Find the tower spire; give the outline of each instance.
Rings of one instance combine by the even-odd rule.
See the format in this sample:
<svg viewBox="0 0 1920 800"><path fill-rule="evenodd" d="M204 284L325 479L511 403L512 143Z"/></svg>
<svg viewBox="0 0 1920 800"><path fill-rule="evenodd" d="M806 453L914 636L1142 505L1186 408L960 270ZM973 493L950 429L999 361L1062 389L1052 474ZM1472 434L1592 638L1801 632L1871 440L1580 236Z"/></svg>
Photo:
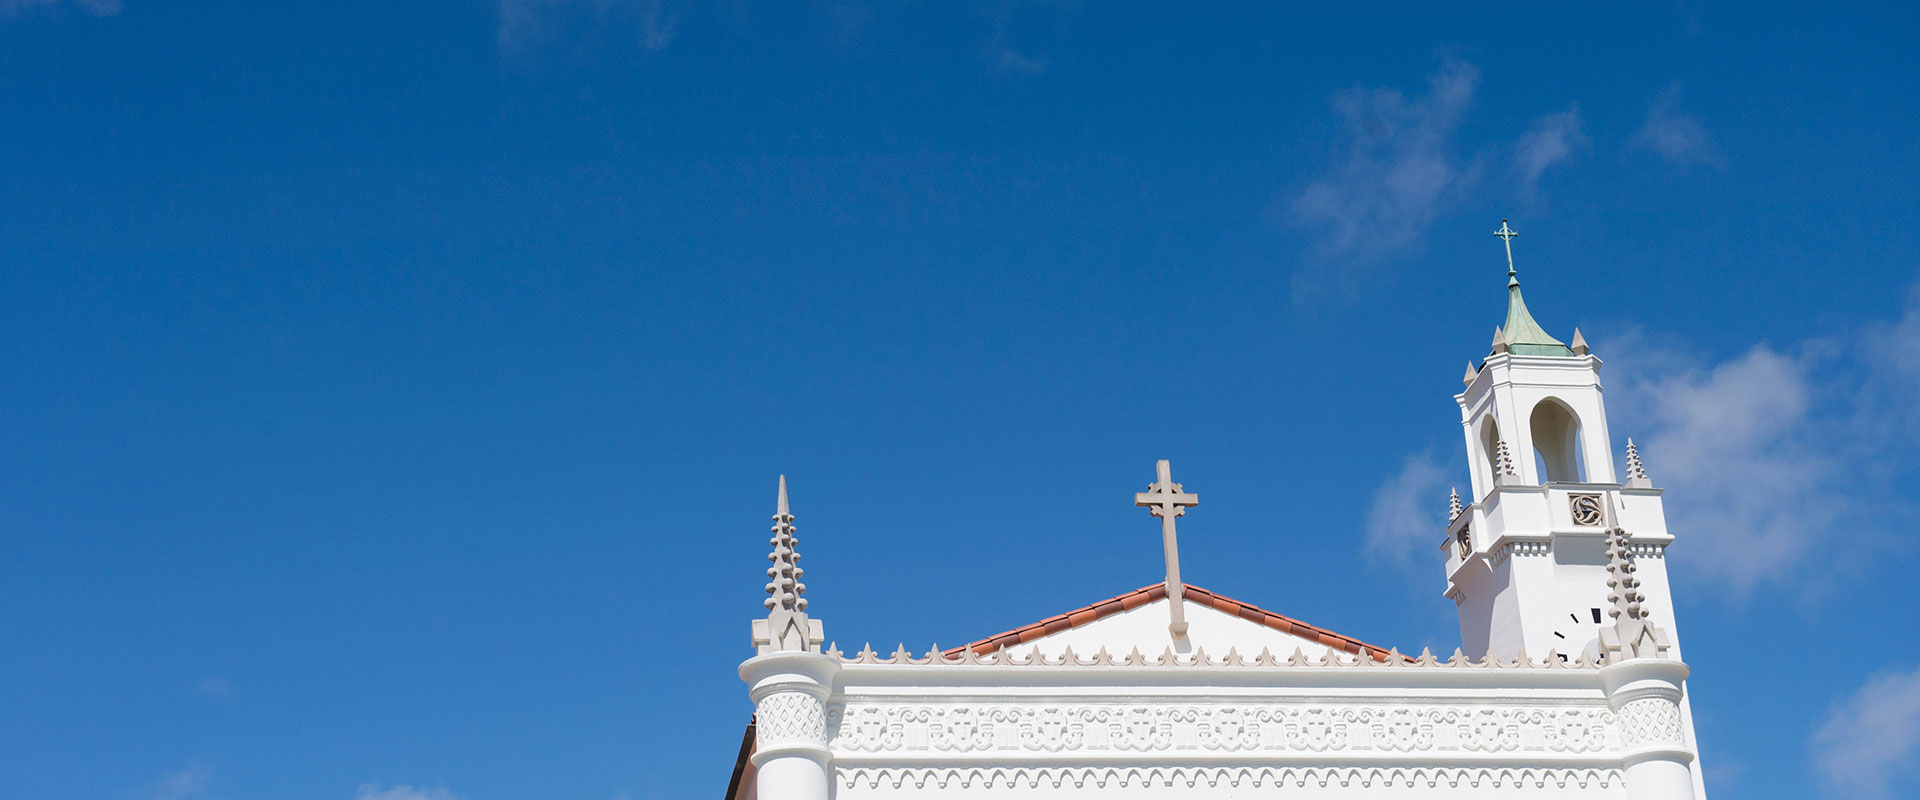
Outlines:
<svg viewBox="0 0 1920 800"><path fill-rule="evenodd" d="M769 581L764 587L769 596L762 602L769 612L766 619L753 621L753 640L759 653L786 651L818 652L823 636L822 623L807 616L806 586L801 580L805 572L798 564L801 557L797 549L796 529L790 512L785 478L782 474L779 479L776 512L773 516L770 560L772 564L766 571Z"/></svg>
<svg viewBox="0 0 1920 800"><path fill-rule="evenodd" d="M1511 241L1520 234L1510 228L1507 220L1503 218L1501 228L1493 234L1503 239L1509 267L1508 274L1509 307L1503 328L1506 351L1516 355L1572 356L1573 352L1568 346L1546 333L1530 314L1523 299L1511 250ZM1497 343L1494 352L1503 352Z"/></svg>

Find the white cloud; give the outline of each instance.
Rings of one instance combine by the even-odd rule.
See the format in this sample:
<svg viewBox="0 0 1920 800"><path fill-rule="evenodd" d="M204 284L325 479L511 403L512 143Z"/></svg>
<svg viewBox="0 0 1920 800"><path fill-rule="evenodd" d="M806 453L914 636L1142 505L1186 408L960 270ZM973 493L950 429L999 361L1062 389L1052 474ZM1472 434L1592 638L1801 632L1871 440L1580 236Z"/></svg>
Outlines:
<svg viewBox="0 0 1920 800"><path fill-rule="evenodd" d="M1576 106L1564 111L1546 115L1534 120L1527 131L1514 145L1514 166L1519 171L1522 196L1531 199L1536 195L1541 178L1547 169L1589 149L1592 143L1583 130L1583 121L1579 110Z"/></svg>
<svg viewBox="0 0 1920 800"><path fill-rule="evenodd" d="M1920 282L1916 282L1909 292L1903 315L1897 321L1867 326L1859 340L1870 360L1867 397L1874 402L1866 415L1870 435L1878 434L1882 429L1894 434L1902 433L1920 442L1920 415L1912 414L1913 398L1920 395ZM1874 426L1875 420L1885 423Z"/></svg>
<svg viewBox="0 0 1920 800"><path fill-rule="evenodd" d="M1476 172L1456 155L1452 138L1473 97L1480 73L1472 64L1450 60L1428 80L1427 94L1411 99L1394 89L1358 87L1337 93L1332 104L1345 122L1345 135L1350 141L1346 162L1307 186L1291 203L1292 222L1317 234L1316 248L1322 256L1378 257L1418 243L1446 198L1472 181Z"/></svg>
<svg viewBox="0 0 1920 800"><path fill-rule="evenodd" d="M1655 100L1644 123L1631 138L1630 145L1654 152L1673 165L1685 169L1700 165L1722 167L1724 160L1711 135L1699 120L1678 110L1679 88L1677 84L1670 87Z"/></svg>
<svg viewBox="0 0 1920 800"><path fill-rule="evenodd" d="M1920 769L1920 666L1910 671L1890 671L1873 676L1862 687L1834 707L1812 739L1814 763L1831 788L1846 796L1891 797L1895 783L1905 784L1905 788L1920 787L1913 777Z"/></svg>
<svg viewBox="0 0 1920 800"><path fill-rule="evenodd" d="M191 766L165 775L151 787L151 797L155 800L182 800L195 797L203 796L211 780L211 770L201 766Z"/></svg>
<svg viewBox="0 0 1920 800"><path fill-rule="evenodd" d="M360 786L354 800L460 800L457 796L444 787L426 788L418 788L404 784L395 785L389 788L382 789L378 784L371 783Z"/></svg>
<svg viewBox="0 0 1920 800"><path fill-rule="evenodd" d="M1406 569L1429 565L1422 559L1440 543L1445 527L1445 472L1429 452L1408 457L1398 474L1377 489L1371 499L1365 525L1365 552L1368 559Z"/></svg>
<svg viewBox="0 0 1920 800"><path fill-rule="evenodd" d="M1635 439L1655 485L1672 490L1666 503L1669 527L1687 545L1674 551L1690 572L1743 598L1756 584L1788 577L1817 557L1852 500L1837 480L1843 463L1855 456L1833 435L1828 421L1817 416L1811 374L1821 363L1817 356L1785 354L1763 345L1725 362L1701 366L1682 354L1649 346L1645 338L1628 334L1609 347L1609 374L1616 378L1609 428L1618 436Z"/></svg>
<svg viewBox="0 0 1920 800"><path fill-rule="evenodd" d="M0 0L0 17L14 16L36 7L52 7L67 4L69 0ZM109 16L119 13L123 7L120 0L71 0L70 4L98 17Z"/></svg>

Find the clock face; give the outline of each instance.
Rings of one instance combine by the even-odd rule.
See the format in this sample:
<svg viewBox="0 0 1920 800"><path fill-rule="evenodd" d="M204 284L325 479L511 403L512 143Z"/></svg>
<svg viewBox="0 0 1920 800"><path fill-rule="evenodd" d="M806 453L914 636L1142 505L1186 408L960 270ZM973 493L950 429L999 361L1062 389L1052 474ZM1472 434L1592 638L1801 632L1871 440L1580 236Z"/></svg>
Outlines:
<svg viewBox="0 0 1920 800"><path fill-rule="evenodd" d="M1597 630L1603 619L1603 611L1599 606L1567 612L1567 619L1556 626L1552 636L1556 637L1554 648L1558 653L1560 660L1566 662L1579 653L1596 649Z"/></svg>

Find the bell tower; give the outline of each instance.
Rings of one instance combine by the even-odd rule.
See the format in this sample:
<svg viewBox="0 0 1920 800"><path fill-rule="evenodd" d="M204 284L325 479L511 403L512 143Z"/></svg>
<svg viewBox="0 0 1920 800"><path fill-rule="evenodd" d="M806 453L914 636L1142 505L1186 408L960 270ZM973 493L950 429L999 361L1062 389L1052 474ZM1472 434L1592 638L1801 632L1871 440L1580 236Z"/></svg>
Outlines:
<svg viewBox="0 0 1920 800"><path fill-rule="evenodd" d="M1458 402L1469 464L1472 502L1451 513L1445 543L1446 596L1456 602L1464 650L1475 657L1489 652L1507 659L1523 651L1532 659L1598 657L1600 629L1609 624L1609 528L1624 528L1647 608L1672 613L1664 556L1669 541L1659 490L1646 478L1636 450L1628 443L1628 477L1624 482L1616 476L1599 373L1602 363L1576 329L1569 345L1552 337L1537 323L1526 306L1513 263L1511 243L1516 234L1505 222L1495 234L1505 241L1508 263L1507 314L1495 331L1490 352L1476 366L1469 361ZM1678 658L1677 633L1671 619L1662 620Z"/></svg>

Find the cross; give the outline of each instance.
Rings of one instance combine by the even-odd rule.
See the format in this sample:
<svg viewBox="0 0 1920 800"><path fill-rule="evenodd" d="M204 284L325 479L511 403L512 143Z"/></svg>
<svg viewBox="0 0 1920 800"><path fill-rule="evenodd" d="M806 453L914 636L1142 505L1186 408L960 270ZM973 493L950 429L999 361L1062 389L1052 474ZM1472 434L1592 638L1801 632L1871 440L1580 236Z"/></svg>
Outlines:
<svg viewBox="0 0 1920 800"><path fill-rule="evenodd" d="M1160 460L1156 462L1157 481L1149 486L1148 491L1135 494L1135 505L1149 508L1151 514L1162 519L1163 539L1166 564L1166 584L1171 613L1170 631L1175 640L1185 637L1188 627L1183 611L1183 585L1179 572L1175 519L1183 515L1187 507L1198 506L1198 494L1184 493L1180 484L1172 482L1170 475L1170 460Z"/></svg>
<svg viewBox="0 0 1920 800"><path fill-rule="evenodd" d="M1506 249L1506 253L1509 264L1509 278L1516 276L1511 249L1511 239L1519 236L1518 232L1509 228L1507 219L1503 218L1502 223L1502 228L1494 233L1497 237L1503 238Z"/></svg>

